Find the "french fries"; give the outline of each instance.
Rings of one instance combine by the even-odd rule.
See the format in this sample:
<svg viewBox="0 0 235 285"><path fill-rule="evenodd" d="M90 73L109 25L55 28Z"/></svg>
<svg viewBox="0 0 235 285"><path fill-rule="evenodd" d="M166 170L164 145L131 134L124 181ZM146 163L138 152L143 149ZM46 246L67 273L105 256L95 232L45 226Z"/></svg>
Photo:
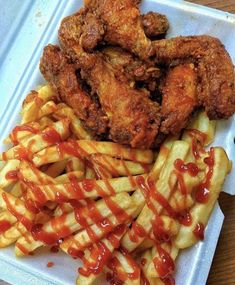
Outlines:
<svg viewBox="0 0 235 285"><path fill-rule="evenodd" d="M231 168L231 164L224 150L218 147L206 151L204 147L210 144L214 138L216 122L209 120L203 111L192 119L189 125L184 131L182 137L170 136L165 140L156 154L151 150L133 149L111 142L95 141L90 133L86 130L71 108L63 103L57 103L52 89L47 85L28 95L23 104L21 125L14 129L5 141L14 145L0 156L0 227L0 249L15 243L15 255L19 257L30 254L38 248L57 244L63 252L83 261L83 265L80 269L76 284L89 285L97 283L102 273L107 274L107 280L120 280L123 284L132 285L148 284L153 285L163 285L174 277L175 262L180 250L191 246L204 237L204 231L225 179Z"/></svg>

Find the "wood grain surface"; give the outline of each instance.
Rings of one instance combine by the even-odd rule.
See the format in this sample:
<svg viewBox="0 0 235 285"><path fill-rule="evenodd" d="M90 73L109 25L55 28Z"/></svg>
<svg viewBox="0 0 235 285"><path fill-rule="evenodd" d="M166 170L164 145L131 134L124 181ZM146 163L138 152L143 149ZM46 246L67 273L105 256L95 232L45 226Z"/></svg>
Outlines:
<svg viewBox="0 0 235 285"><path fill-rule="evenodd" d="M235 285L235 197L232 197L226 194L222 193L219 199L219 203L223 212L225 216L225 219L221 234L216 251L211 270L209 276L208 280L207 285ZM235 13L235 0L193 0L187 1L203 5L233 13ZM0 280L0 285L7 285L7 283ZM203 285L201 284L194 284L197 285Z"/></svg>

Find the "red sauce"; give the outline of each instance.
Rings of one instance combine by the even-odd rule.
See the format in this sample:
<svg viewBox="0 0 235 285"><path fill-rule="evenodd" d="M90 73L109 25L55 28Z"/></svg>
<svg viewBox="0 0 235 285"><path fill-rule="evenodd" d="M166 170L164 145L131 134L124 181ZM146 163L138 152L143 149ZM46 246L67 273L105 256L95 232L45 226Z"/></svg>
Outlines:
<svg viewBox="0 0 235 285"><path fill-rule="evenodd" d="M120 221L121 224L123 220L124 220L128 221L130 218L128 214L120 207L110 198L104 198L104 200L107 206L111 211L113 214L113 215L117 217L118 221Z"/></svg>
<svg viewBox="0 0 235 285"><path fill-rule="evenodd" d="M114 229L115 230L106 236L108 237L106 237L112 245L114 249L117 249L119 247L120 243L120 239L124 234L126 231L126 226L124 225L120 225L118 226Z"/></svg>
<svg viewBox="0 0 235 285"><path fill-rule="evenodd" d="M128 232L129 237L131 241L136 243L137 241L138 243L138 237L143 238L148 236L148 234L144 228L139 224L136 221L132 223L132 226L131 231Z"/></svg>
<svg viewBox="0 0 235 285"><path fill-rule="evenodd" d="M147 263L147 259L145 258L141 258L140 262L141 266L143 266L144 267Z"/></svg>
<svg viewBox="0 0 235 285"><path fill-rule="evenodd" d="M123 282L119 279L118 278L114 273L108 272L106 275L106 281L109 282L110 285L123 285Z"/></svg>
<svg viewBox="0 0 235 285"><path fill-rule="evenodd" d="M166 285L175 285L175 281L173 277L174 276L169 276L160 280Z"/></svg>
<svg viewBox="0 0 235 285"><path fill-rule="evenodd" d="M105 244L101 241L99 241L96 245L96 247L93 247L91 253L90 257L92 258L92 261L88 261L84 256L83 259L83 268L79 268L79 272L81 275L88 276L91 274L95 274L96 275L102 272L103 268L109 259L112 253Z"/></svg>
<svg viewBox="0 0 235 285"><path fill-rule="evenodd" d="M18 178L18 171L16 170L10 170L12 171L8 171L5 176L6 179L9 180L17 180Z"/></svg>
<svg viewBox="0 0 235 285"><path fill-rule="evenodd" d="M30 161L30 151L25 148L21 146L17 146L15 150L14 151L14 155L15 159L24 160Z"/></svg>
<svg viewBox="0 0 235 285"><path fill-rule="evenodd" d="M113 195L115 195L115 190L112 186L108 179L103 179L104 182L106 187L107 188L109 193L108 194L112 196Z"/></svg>
<svg viewBox="0 0 235 285"><path fill-rule="evenodd" d="M162 208L166 210L170 217L175 217L177 214L173 208L171 206L166 198L160 193L159 193L155 187L155 183L154 182L149 180L148 182L150 189L150 197L159 203L162 207ZM157 215L159 215L159 214L156 210L154 206L149 199L147 202L147 204L152 211Z"/></svg>
<svg viewBox="0 0 235 285"><path fill-rule="evenodd" d="M33 225L31 233L34 239L42 242L47 245L51 245L56 244L59 239L59 237L57 233L51 232L49 233L45 231L42 229L43 225L41 224L36 224L34 225Z"/></svg>
<svg viewBox="0 0 235 285"><path fill-rule="evenodd" d="M132 268L133 272L129 273L126 273L129 279L134 280L140 277L140 272L141 270L139 266L136 262L128 252L128 251L122 248L119 249L119 250L125 257L130 267Z"/></svg>
<svg viewBox="0 0 235 285"><path fill-rule="evenodd" d="M144 274L142 270L141 272L141 276L140 285L150 285L150 283Z"/></svg>
<svg viewBox="0 0 235 285"><path fill-rule="evenodd" d="M173 260L168 252L161 247L161 246L157 244L157 250L159 254L160 258L155 257L153 260L155 268L161 278L165 278L169 276L171 276L175 269L175 265Z"/></svg>
<svg viewBox="0 0 235 285"><path fill-rule="evenodd" d="M80 258L81 260L84 256L84 251L78 250L72 247L69 247L68 250L68 254L75 258Z"/></svg>
<svg viewBox="0 0 235 285"><path fill-rule="evenodd" d="M6 206L9 212L17 218L18 222L22 223L28 231L30 231L32 227L32 221L30 221L26 216L25 218L24 214L18 213L14 206L12 206L10 200L9 201L8 197L6 193L2 193L2 197L6 204Z"/></svg>
<svg viewBox="0 0 235 285"><path fill-rule="evenodd" d="M62 139L59 133L54 129L50 128L51 129L48 129L42 132L42 136L43 140L50 144L56 144L61 142L62 140Z"/></svg>
<svg viewBox="0 0 235 285"><path fill-rule="evenodd" d="M1 234L7 230L11 227L11 223L10 222L6 220L2 220L1 222L0 220L0 234Z"/></svg>
<svg viewBox="0 0 235 285"><path fill-rule="evenodd" d="M50 249L50 252L55 253L59 252L59 245L55 245L54 247L53 245Z"/></svg>
<svg viewBox="0 0 235 285"><path fill-rule="evenodd" d="M66 225L66 221L67 215L65 214L58 217L53 218L50 223L51 223L51 228L52 226L53 230L57 235L58 236L57 239L63 238L71 234L72 233L70 228L67 226Z"/></svg>
<svg viewBox="0 0 235 285"><path fill-rule="evenodd" d="M207 134L204 133L196 129L187 129L187 132L190 136L195 138L200 141L201 144L204 145L207 139Z"/></svg>
<svg viewBox="0 0 235 285"><path fill-rule="evenodd" d="M83 179L81 183L82 183L82 185L83 189L87 192L91 192L94 188L95 180L93 179Z"/></svg>
<svg viewBox="0 0 235 285"><path fill-rule="evenodd" d="M152 226L153 234L155 238L156 241L160 243L164 242L168 242L170 241L170 237L169 233L165 230L164 225L164 223L161 217L160 216L156 216L154 220L152 222Z"/></svg>
<svg viewBox="0 0 235 285"><path fill-rule="evenodd" d="M91 219L94 223L98 223L102 221L104 218L100 213L96 206L95 202L92 200L88 200L88 203L86 207L82 207L76 208L74 209L74 213L76 221L84 228L87 228L89 225L88 220Z"/></svg>
<svg viewBox="0 0 235 285"><path fill-rule="evenodd" d="M104 168L105 168L111 173L112 177L119 177L119 173L118 172L115 168L116 167L113 167L112 163L110 163L108 159L104 156L101 158L104 160L105 164L103 164L101 163Z"/></svg>
<svg viewBox="0 0 235 285"><path fill-rule="evenodd" d="M213 174L214 162L214 150L212 147L210 150L210 156L204 159L204 161L208 166L208 171L206 174L206 176L205 181L198 185L197 189L195 193L195 198L197 202L205 204L208 202L209 196L209 191L211 179Z"/></svg>
<svg viewBox="0 0 235 285"><path fill-rule="evenodd" d="M179 222L181 224L185 226L190 226L192 223L192 217L190 212L189 211L186 211L182 212L177 215L177 219Z"/></svg>
<svg viewBox="0 0 235 285"><path fill-rule="evenodd" d="M28 249L23 246L23 245L18 242L14 245L25 255L28 255L29 253Z"/></svg>
<svg viewBox="0 0 235 285"><path fill-rule="evenodd" d="M60 155L60 157L63 157L64 154L66 154L80 158L85 157L89 155L86 151L79 146L79 142L78 144L77 141L73 140L68 141L70 142L64 142L57 144L57 149Z"/></svg>
<svg viewBox="0 0 235 285"><path fill-rule="evenodd" d="M47 265L48 268L50 268L54 266L54 262L48 262Z"/></svg>
<svg viewBox="0 0 235 285"><path fill-rule="evenodd" d="M204 240L204 236L205 226L201 223L197 223L194 230L193 231L194 236L199 240Z"/></svg>
<svg viewBox="0 0 235 285"><path fill-rule="evenodd" d="M150 190L148 185L146 184L145 179L144 177L140 175L141 176L137 176L136 178L136 182L138 187L142 192L142 193L147 201L149 194L149 192Z"/></svg>
<svg viewBox="0 0 235 285"><path fill-rule="evenodd" d="M72 198L79 200L80 200L85 198L84 191L83 187L81 186L84 185L80 183L76 177L73 176L69 178L70 182L70 187L67 187L67 189L68 193L72 196L75 196Z"/></svg>
<svg viewBox="0 0 235 285"><path fill-rule="evenodd" d="M17 136L18 138L18 132L25 131L29 132L33 134L34 134L38 133L38 129L35 128L28 124L29 125L25 124L24 125L16 126L13 130L11 135L11 139L14 145L17 145L19 142Z"/></svg>
<svg viewBox="0 0 235 285"><path fill-rule="evenodd" d="M179 159L176 159L174 163L174 165L177 171L181 172L179 173L183 173L187 172L193 177L197 176L199 171L199 170L196 164L194 163L188 162L190 163L185 164L183 160Z"/></svg>

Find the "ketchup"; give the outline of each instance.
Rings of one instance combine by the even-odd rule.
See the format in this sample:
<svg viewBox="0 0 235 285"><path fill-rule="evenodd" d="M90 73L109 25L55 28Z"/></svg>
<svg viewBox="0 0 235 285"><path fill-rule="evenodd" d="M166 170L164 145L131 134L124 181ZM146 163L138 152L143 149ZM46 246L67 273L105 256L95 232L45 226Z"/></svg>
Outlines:
<svg viewBox="0 0 235 285"><path fill-rule="evenodd" d="M48 262L47 265L48 268L50 268L54 266L54 262Z"/></svg>
<svg viewBox="0 0 235 285"><path fill-rule="evenodd" d="M212 147L210 150L210 155L204 159L204 163L207 164L208 168L208 170L206 174L205 181L200 184L197 188L195 195L195 198L197 202L205 204L208 202L209 196L210 191L209 191L211 180L213 174L214 162L214 150Z"/></svg>
<svg viewBox="0 0 235 285"><path fill-rule="evenodd" d="M204 224L200 223L197 223L194 230L193 231L194 236L199 240L204 240L204 234L205 228Z"/></svg>
<svg viewBox="0 0 235 285"><path fill-rule="evenodd" d="M9 180L17 180L18 178L18 171L16 170L10 170L12 171L8 171L5 176L6 179Z"/></svg>
<svg viewBox="0 0 235 285"><path fill-rule="evenodd" d="M46 129L46 130L42 132L42 136L43 140L50 144L56 144L62 141L62 139L59 133L55 130L51 128L50 129Z"/></svg>

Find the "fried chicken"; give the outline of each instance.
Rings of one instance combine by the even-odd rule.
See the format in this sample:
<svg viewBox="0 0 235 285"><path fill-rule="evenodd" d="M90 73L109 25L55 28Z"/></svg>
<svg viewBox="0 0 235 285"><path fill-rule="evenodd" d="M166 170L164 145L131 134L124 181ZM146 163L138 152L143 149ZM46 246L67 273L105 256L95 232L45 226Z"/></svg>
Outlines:
<svg viewBox="0 0 235 285"><path fill-rule="evenodd" d="M157 80L161 75L161 70L155 66L154 62L149 60L143 61L138 58L134 56L130 53L118 47L107 47L102 49L102 53L105 57L105 59L112 67L116 77L121 80L124 81L128 80L133 82L136 81L140 81L146 83L152 82Z"/></svg>
<svg viewBox="0 0 235 285"><path fill-rule="evenodd" d="M105 59L103 54L99 52L91 53L86 53L81 46L78 38L81 33L81 29L77 29L75 24L68 24L70 20L73 23L75 22L74 16L64 19L59 30L59 38L61 45L72 57L76 62L77 66L81 69L82 76L91 87L93 91L97 92L102 107L109 119L110 137L113 141L124 144L128 144L134 147L141 147L148 148L153 144L157 134L160 122L160 109L158 104L150 100L142 90L138 90L130 87L129 83L118 80L116 77L112 67ZM68 26L70 30L66 30Z"/></svg>
<svg viewBox="0 0 235 285"><path fill-rule="evenodd" d="M123 48L133 53L138 56L142 59L146 59L151 55L152 49L151 41L146 37L142 23L140 13L137 2L132 0L92 0L87 2L86 8L91 12L102 20L105 25L106 29L104 37L105 42L112 45L118 45Z"/></svg>
<svg viewBox="0 0 235 285"><path fill-rule="evenodd" d="M141 16L141 20L143 25L144 31L147 37L151 38L155 38L160 36L164 36L169 28L169 23L165 15L153 12L148 12L148 13Z"/></svg>
<svg viewBox="0 0 235 285"><path fill-rule="evenodd" d="M205 109L210 119L226 119L235 113L235 99L234 76L234 69L232 61L224 47L218 39L208 36L193 36L191 37L178 37L171 39L156 41L153 44L156 55L156 62L159 64L170 65L175 61L182 62L189 61L195 64L197 75L197 83L196 90L197 106L203 106ZM194 74L192 74L191 82L194 82ZM179 107L177 104L175 107L176 114ZM183 78L179 71L178 73L179 77ZM170 92L174 92L172 86ZM185 112L189 112L187 108ZM177 122L180 124L183 122ZM176 95L177 90L175 92Z"/></svg>
<svg viewBox="0 0 235 285"><path fill-rule="evenodd" d="M69 63L68 61L58 46L49 45L44 48L43 55L40 62L40 70L43 75L48 82L52 85L53 89L57 92L59 99L66 103L73 108L78 117L83 121L85 126L91 131L98 135L106 132L107 124L107 118L97 104L91 98L88 93L83 90L79 84L76 75L76 70L73 64Z"/></svg>
<svg viewBox="0 0 235 285"><path fill-rule="evenodd" d="M163 98L162 101L162 111L161 109L162 119L160 131L165 134L171 133L176 134L180 132L186 126L191 114L197 105L197 94L196 90L197 84L197 77L195 69L193 64L181 64L171 69L167 74L164 85L162 89Z"/></svg>

